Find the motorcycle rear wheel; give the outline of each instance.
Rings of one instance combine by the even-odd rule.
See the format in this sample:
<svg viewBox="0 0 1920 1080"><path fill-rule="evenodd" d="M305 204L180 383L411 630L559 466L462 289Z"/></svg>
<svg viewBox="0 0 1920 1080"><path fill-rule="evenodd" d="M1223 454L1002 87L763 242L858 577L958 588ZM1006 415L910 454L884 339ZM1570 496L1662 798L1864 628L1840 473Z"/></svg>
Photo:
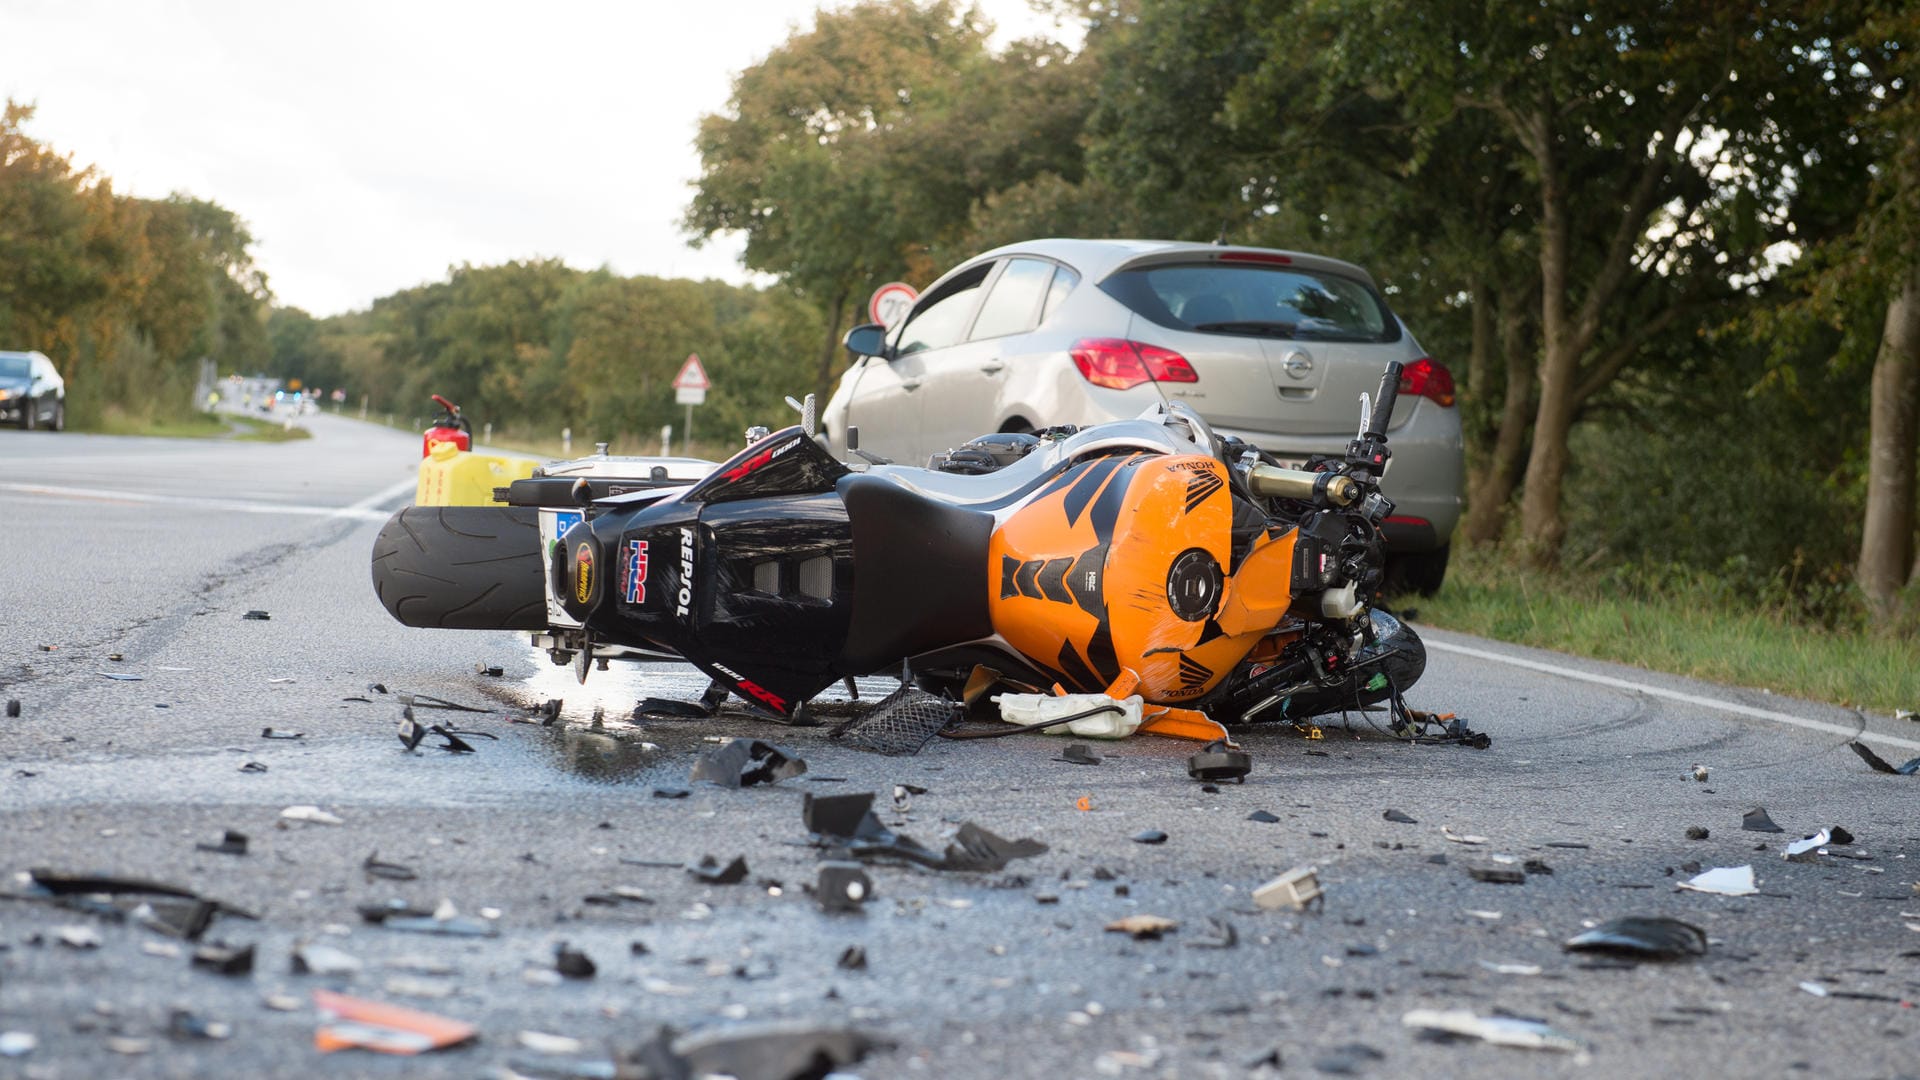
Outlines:
<svg viewBox="0 0 1920 1080"><path fill-rule="evenodd" d="M381 528L372 552L372 580L382 604L400 623L417 627L470 629L539 630L548 626L537 509L529 507L455 506L446 507L420 506L401 509Z"/></svg>

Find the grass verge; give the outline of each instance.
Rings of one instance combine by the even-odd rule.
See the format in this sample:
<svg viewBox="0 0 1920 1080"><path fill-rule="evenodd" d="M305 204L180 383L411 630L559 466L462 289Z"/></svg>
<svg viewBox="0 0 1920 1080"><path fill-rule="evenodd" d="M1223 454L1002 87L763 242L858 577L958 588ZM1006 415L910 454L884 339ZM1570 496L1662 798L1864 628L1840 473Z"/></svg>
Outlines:
<svg viewBox="0 0 1920 1080"><path fill-rule="evenodd" d="M200 412L185 417L155 418L111 408L104 412L98 423L75 429L111 435L177 438L230 438L241 441L280 442L311 438L311 432L301 427L287 428L283 422L241 415Z"/></svg>
<svg viewBox="0 0 1920 1080"><path fill-rule="evenodd" d="M1847 706L1879 714L1920 707L1920 646L1912 639L1881 639L1858 633L1802 625L1775 614L1713 597L1710 590L1668 584L1638 596L1615 583L1564 572L1547 573L1519 568L1490 553L1457 549L1440 594L1416 602L1420 622L1484 637Z"/></svg>

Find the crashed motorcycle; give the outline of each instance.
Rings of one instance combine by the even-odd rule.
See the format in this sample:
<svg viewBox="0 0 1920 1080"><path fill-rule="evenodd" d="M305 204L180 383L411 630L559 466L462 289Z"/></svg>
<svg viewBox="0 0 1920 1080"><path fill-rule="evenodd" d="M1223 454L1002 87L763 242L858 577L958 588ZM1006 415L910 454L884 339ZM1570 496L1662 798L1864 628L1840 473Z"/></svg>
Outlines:
<svg viewBox="0 0 1920 1080"><path fill-rule="evenodd" d="M1213 739L1225 724L1290 720L1387 704L1397 734L1415 735L1424 721L1400 697L1423 673L1425 652L1413 630L1373 604L1383 577L1382 523L1394 508L1378 485L1391 459L1387 431L1402 372L1389 363L1373 400L1360 396L1360 428L1344 453L1288 468L1258 448L1217 434L1185 404L1162 403L1135 420L984 437L915 468L852 450L850 462L831 457L804 423L764 435L718 467L688 459L595 457L554 464L495 492L497 507L407 507L386 523L374 547L375 591L396 619L411 626L530 630L556 663L574 662L581 677L609 660L684 660L770 719L806 722L806 702L844 679L907 669L919 684L977 698L987 688L1142 698L1151 732Z"/></svg>

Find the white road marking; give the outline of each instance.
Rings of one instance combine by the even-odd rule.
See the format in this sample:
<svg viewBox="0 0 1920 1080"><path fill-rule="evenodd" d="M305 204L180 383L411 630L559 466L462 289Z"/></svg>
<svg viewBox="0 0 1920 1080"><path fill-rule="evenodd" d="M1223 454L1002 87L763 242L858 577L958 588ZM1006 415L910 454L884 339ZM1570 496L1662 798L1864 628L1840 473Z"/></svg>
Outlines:
<svg viewBox="0 0 1920 1080"><path fill-rule="evenodd" d="M324 507L256 501L168 495L149 492L127 491L81 487L0 482L0 492L12 492L61 498L187 507L241 513L344 518L368 521L385 521L391 513L374 507L416 489L417 481L408 478L347 507Z"/></svg>
<svg viewBox="0 0 1920 1080"><path fill-rule="evenodd" d="M1724 700L1660 688L1650 685L1469 647L1426 639L1427 648L1510 665L1552 675L1647 695L1751 718L1920 751L1920 741L1876 733L1770 710L1760 709Z"/></svg>

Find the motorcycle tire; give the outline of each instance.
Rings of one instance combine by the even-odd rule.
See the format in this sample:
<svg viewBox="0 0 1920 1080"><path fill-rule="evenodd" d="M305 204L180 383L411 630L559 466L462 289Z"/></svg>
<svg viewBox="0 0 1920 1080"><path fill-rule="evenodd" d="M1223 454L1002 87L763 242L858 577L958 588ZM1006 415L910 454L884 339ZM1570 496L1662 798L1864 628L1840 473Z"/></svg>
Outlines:
<svg viewBox="0 0 1920 1080"><path fill-rule="evenodd" d="M373 547L372 573L375 590L385 608L402 624L417 627L466 629L539 630L548 626L537 508L465 506L402 508L382 528Z"/></svg>

